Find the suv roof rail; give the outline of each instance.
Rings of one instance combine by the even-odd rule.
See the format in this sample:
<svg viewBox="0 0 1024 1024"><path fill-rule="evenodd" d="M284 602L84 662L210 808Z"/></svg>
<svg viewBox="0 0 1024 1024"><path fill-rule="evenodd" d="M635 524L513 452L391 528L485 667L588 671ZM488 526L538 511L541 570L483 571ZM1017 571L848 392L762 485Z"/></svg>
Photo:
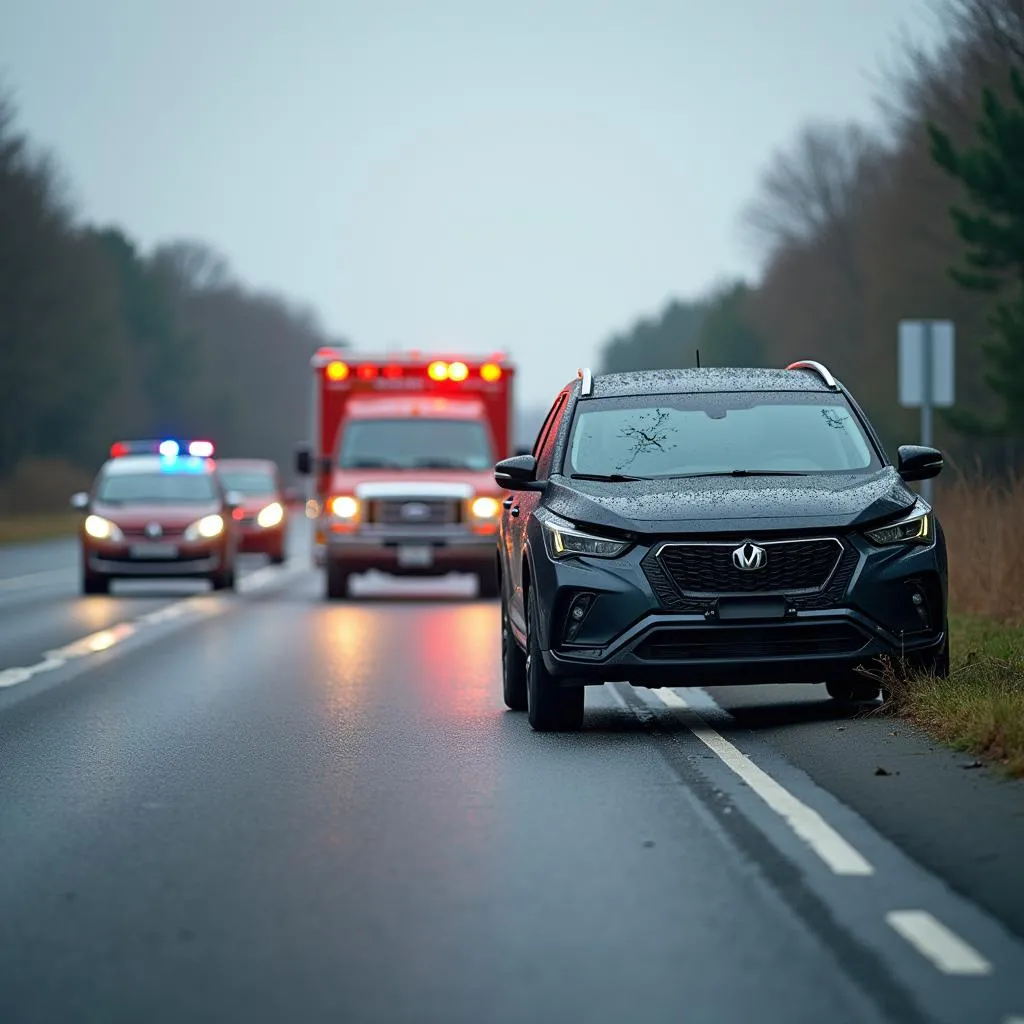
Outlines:
<svg viewBox="0 0 1024 1024"><path fill-rule="evenodd" d="M835 390L839 390L839 385L831 373L824 365L819 362L808 360L800 360L787 365L786 370L809 370L815 373L821 378L828 388Z"/></svg>
<svg viewBox="0 0 1024 1024"><path fill-rule="evenodd" d="M593 377L590 368L582 368L578 370L578 377L582 380L581 391L581 396L588 396L592 393L593 385Z"/></svg>

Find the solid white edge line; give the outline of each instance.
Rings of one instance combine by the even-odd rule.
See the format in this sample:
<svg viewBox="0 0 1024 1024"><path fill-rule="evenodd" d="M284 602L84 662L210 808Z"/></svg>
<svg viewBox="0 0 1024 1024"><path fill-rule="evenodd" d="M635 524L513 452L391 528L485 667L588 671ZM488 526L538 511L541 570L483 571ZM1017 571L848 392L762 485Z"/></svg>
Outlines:
<svg viewBox="0 0 1024 1024"><path fill-rule="evenodd" d="M940 970L947 974L976 976L990 974L994 968L978 952L929 913L922 910L901 910L886 913L886 921L891 927Z"/></svg>
<svg viewBox="0 0 1024 1024"><path fill-rule="evenodd" d="M869 876L874 874L874 867L814 810L798 799L715 730L678 694L671 690L651 690L662 703L678 712L685 712L684 720L692 733L738 776L807 843L835 874L850 876Z"/></svg>
<svg viewBox="0 0 1024 1024"><path fill-rule="evenodd" d="M39 571L10 577L0 578L0 590L16 590L32 586L45 580L55 579L65 577L71 578L75 570L72 565L64 568Z"/></svg>

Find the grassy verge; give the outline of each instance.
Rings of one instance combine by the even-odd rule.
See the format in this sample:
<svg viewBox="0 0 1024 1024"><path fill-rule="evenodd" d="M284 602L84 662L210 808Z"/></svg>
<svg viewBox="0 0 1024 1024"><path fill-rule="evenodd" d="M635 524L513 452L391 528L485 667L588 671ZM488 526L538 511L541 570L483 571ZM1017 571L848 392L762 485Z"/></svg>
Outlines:
<svg viewBox="0 0 1024 1024"><path fill-rule="evenodd" d="M6 545L71 536L76 532L80 518L77 514L71 513L54 515L23 516L0 518L0 545Z"/></svg>
<svg viewBox="0 0 1024 1024"><path fill-rule="evenodd" d="M1000 764L1011 777L1024 778L1024 625L1001 623L986 616L951 616L951 670L948 679L920 678L898 686L892 696L894 708L940 740L958 749Z"/></svg>

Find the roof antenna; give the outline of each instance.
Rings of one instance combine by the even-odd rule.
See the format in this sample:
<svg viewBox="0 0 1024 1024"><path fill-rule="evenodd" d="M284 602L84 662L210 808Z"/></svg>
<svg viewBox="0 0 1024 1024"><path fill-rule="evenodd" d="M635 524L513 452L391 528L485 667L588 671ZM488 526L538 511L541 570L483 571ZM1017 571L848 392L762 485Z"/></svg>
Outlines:
<svg viewBox="0 0 1024 1024"><path fill-rule="evenodd" d="M700 368L700 356L699 349L697 349L696 352L696 364L697 368Z"/></svg>

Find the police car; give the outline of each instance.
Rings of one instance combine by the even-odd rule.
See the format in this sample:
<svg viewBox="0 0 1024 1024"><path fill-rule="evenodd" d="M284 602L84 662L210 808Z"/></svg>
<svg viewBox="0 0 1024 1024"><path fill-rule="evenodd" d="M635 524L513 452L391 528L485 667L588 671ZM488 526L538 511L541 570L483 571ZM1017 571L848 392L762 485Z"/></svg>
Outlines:
<svg viewBox="0 0 1024 1024"><path fill-rule="evenodd" d="M154 441L125 441L114 443L90 490L73 495L70 503L85 514L79 530L82 560L82 593L89 594L107 593L113 579L176 578L209 578L214 590L234 590L236 577L237 530L231 513L242 504L241 496L227 491L217 469L212 442L166 439Z"/></svg>

